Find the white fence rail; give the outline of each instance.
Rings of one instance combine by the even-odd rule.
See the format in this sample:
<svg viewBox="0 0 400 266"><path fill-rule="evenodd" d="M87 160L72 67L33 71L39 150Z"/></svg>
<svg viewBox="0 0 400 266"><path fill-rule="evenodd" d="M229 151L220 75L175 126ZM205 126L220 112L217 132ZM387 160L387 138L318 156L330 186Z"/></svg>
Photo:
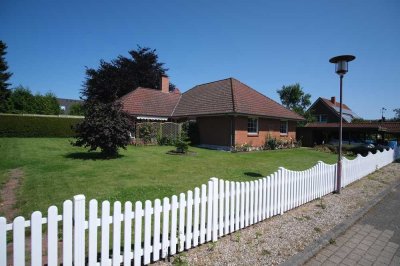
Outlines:
<svg viewBox="0 0 400 266"><path fill-rule="evenodd" d="M132 265L147 264L210 241L217 241L221 236L231 233L268 218L277 215L335 191L336 179L336 166L319 162L313 167L304 171L291 171L281 167L277 172L261 179L247 182L232 182L213 178L206 184L191 191L160 200L131 203L126 201L123 209L120 201L113 202L112 214L110 202L104 200L99 207L97 200L90 200L87 209L85 196L81 195L75 196L72 201L68 200L63 203L62 213L53 205L48 210L48 217L44 218L38 210L31 215L31 220L26 220L22 217L18 217L8 225L4 217L0 217L0 265L24 265L29 263L33 265L57 265L61 263L66 266L73 265ZM353 160L343 159L343 187L390 163L399 156L399 149L391 150L360 156Z"/></svg>

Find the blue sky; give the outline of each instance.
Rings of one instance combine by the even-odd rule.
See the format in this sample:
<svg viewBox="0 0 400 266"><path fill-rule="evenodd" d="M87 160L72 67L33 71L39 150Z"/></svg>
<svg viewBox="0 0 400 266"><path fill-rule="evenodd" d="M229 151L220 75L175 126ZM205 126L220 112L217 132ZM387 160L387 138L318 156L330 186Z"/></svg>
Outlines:
<svg viewBox="0 0 400 266"><path fill-rule="evenodd" d="M387 109L385 117L393 117L392 109L400 107L400 0L383 0L336 1L326 0L304 1L84 1L20 1L2 0L0 6L0 39L8 44L6 59L13 74L11 81L13 86L21 85L29 87L33 92L54 92L58 97L78 98L85 76L85 66L97 68L100 58L109 61L141 45L157 49L161 61L166 63L171 81L184 92L196 85L230 77L234 77L279 102L276 90L285 85L299 82L306 92L311 93L313 101L320 97L339 96L339 78L334 72L334 66L328 62L331 57L342 54L353 54L358 58L349 64L349 71L344 80L344 100L356 113L365 118L379 118L382 106Z"/></svg>

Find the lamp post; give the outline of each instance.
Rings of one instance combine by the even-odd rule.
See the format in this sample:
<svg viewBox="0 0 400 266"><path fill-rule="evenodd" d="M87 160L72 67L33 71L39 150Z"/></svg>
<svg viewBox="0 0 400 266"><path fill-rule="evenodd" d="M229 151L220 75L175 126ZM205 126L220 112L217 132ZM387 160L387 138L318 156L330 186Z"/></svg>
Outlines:
<svg viewBox="0 0 400 266"><path fill-rule="evenodd" d="M348 71L348 62L355 60L355 56L351 55L340 55L342 56L337 56L330 59L329 62L335 64L335 71L340 77L340 112L339 135L339 142L338 159L337 176L336 193L340 193L341 188L342 170L342 139L343 117L342 107L343 103L342 94L342 89L343 77Z"/></svg>

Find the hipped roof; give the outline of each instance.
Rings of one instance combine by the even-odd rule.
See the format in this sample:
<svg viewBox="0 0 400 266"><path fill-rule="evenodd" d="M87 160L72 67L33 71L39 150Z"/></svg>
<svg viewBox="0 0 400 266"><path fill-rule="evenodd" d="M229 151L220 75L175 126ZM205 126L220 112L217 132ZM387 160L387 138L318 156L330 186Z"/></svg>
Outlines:
<svg viewBox="0 0 400 266"><path fill-rule="evenodd" d="M182 94L172 93L166 93L156 90L140 88L128 94L121 98L123 105L123 110L131 114L136 115L168 116L175 118L205 116L230 114L254 116L293 120L304 120L304 118L279 104L243 83L233 78L226 79L195 86L195 87Z"/></svg>

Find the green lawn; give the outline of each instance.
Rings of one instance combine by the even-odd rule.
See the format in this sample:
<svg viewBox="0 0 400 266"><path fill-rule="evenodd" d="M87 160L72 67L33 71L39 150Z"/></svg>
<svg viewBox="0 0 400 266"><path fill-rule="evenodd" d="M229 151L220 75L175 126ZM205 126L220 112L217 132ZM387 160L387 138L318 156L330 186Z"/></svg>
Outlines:
<svg viewBox="0 0 400 266"><path fill-rule="evenodd" d="M55 138L0 138L0 182L4 184L8 177L9 169L20 168L25 172L21 187L18 191L18 206L20 214L27 216L36 210L46 211L49 206L54 204L60 207L64 200L70 199L77 194L85 194L87 199L131 201L160 198L183 192L205 183L212 177L216 177L229 180L253 180L274 172L281 166L294 170L303 170L313 166L319 159L328 163L335 163L336 155L320 152L305 148L288 150L253 152L249 153L233 153L194 148L189 148L198 154L194 156L179 156L165 154L173 147L135 147L131 146L125 151L121 151L121 157L117 159L107 160L100 159L96 153L89 156L84 149L71 146L69 139Z"/></svg>

